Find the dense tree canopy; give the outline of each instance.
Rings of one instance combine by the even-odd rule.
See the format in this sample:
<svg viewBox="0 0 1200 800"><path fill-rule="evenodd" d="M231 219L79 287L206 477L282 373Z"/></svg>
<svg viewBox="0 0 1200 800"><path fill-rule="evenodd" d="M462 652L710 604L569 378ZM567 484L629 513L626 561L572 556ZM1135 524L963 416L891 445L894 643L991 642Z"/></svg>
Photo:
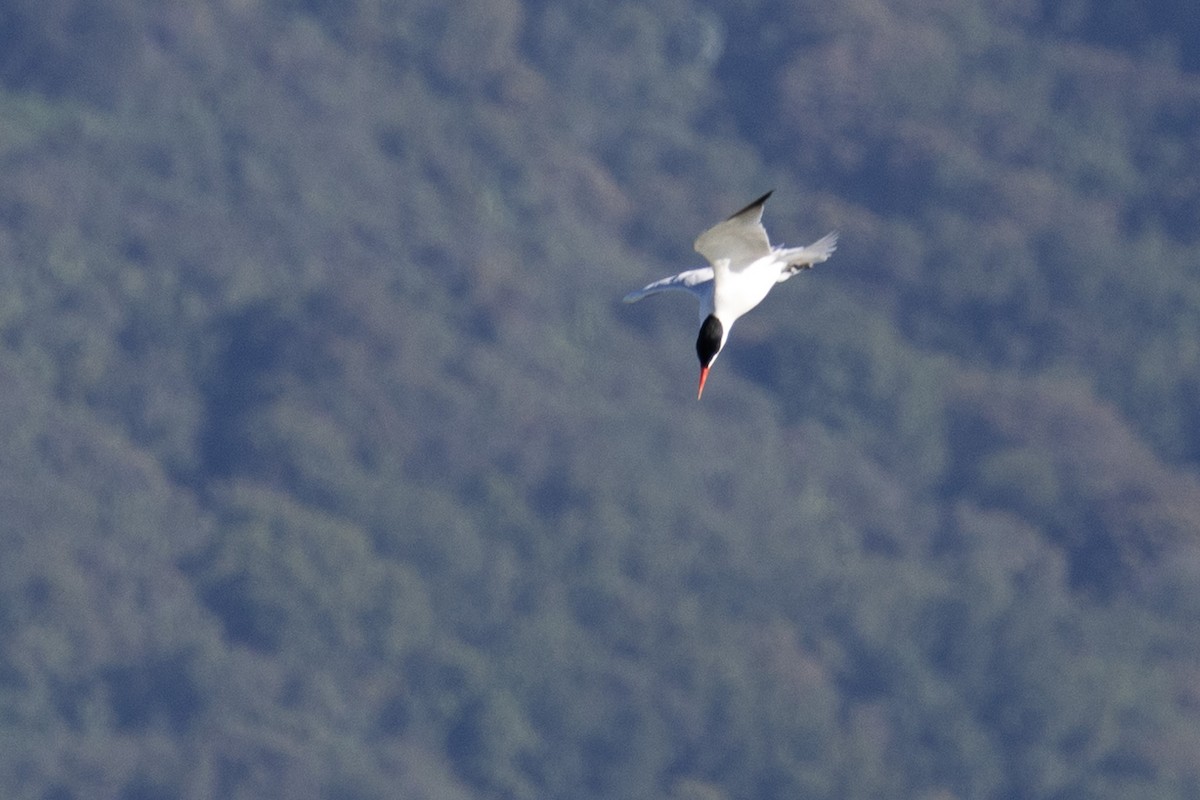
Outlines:
<svg viewBox="0 0 1200 800"><path fill-rule="evenodd" d="M1200 29L1184 3L881 0L598 3L258 0L152 3L15 0L0 12L0 795L13 798L430 798L1187 798L1200 790L1200 371ZM671 297L624 308L623 292L694 262L692 236L769 187L768 230L791 245L841 230L836 257L780 289L741 323L697 405L691 305Z"/></svg>

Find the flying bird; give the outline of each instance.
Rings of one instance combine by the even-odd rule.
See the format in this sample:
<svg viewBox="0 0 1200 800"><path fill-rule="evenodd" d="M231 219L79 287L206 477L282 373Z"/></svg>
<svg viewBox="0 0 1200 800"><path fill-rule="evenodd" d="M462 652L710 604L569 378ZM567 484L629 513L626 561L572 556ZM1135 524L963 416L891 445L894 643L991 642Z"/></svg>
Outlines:
<svg viewBox="0 0 1200 800"><path fill-rule="evenodd" d="M838 234L832 232L806 247L790 248L770 245L766 231L761 222L764 204L773 192L768 192L724 221L705 231L695 240L694 249L708 260L710 266L686 271L654 282L625 296L624 302L631 303L661 291L680 290L692 293L699 301L700 328L696 348L700 369L697 399L701 398L710 368L725 345L734 322L760 303L777 283L781 283L800 271L827 260L836 248Z"/></svg>

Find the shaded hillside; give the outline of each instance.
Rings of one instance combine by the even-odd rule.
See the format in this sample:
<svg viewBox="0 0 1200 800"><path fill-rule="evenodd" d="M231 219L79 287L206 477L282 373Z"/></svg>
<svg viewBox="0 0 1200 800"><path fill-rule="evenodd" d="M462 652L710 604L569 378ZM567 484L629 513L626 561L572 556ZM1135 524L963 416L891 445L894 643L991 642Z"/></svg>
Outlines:
<svg viewBox="0 0 1200 800"><path fill-rule="evenodd" d="M1121 36L1100 4L1070 21L1026 2L951 8L914 2L586 4L474 3L468 12L430 3L54 3L13 2L0 16L0 494L0 721L0 785L11 798L556 798L1191 797L1199 784L1196 685L1200 510L1194 136L1200 113L1189 29L1172 29L1171 4L1149 5ZM693 309L679 297L621 307L624 291L694 262L692 235L771 186L766 222L778 240L800 244L838 227L843 245L828 263L783 287L742 323L696 404Z"/></svg>

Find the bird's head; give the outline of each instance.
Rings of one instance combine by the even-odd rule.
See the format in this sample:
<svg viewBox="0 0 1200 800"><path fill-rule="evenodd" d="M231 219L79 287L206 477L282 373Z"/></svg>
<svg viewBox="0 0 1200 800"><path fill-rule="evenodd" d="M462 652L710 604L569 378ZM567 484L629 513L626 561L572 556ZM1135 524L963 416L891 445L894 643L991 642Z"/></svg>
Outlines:
<svg viewBox="0 0 1200 800"><path fill-rule="evenodd" d="M700 364L700 373L697 400L701 397L710 367L716 359L724 345L727 335L725 327L714 314L710 314L702 321L696 344L696 349Z"/></svg>

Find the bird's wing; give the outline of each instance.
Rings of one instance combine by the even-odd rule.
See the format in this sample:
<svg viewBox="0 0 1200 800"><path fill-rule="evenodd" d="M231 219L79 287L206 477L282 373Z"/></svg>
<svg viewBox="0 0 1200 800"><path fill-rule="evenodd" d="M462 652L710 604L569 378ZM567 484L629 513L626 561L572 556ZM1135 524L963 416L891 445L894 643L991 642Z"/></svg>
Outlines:
<svg viewBox="0 0 1200 800"><path fill-rule="evenodd" d="M702 233L695 241L693 248L715 266L720 261L725 261L731 271L736 272L770 252L768 236L761 222L764 203L773 193L769 192L724 221Z"/></svg>
<svg viewBox="0 0 1200 800"><path fill-rule="evenodd" d="M681 290L690 292L700 297L704 294L713 279L713 268L705 267L686 271L673 276L661 279L627 295L622 299L626 303L635 302L649 295L668 290Z"/></svg>

